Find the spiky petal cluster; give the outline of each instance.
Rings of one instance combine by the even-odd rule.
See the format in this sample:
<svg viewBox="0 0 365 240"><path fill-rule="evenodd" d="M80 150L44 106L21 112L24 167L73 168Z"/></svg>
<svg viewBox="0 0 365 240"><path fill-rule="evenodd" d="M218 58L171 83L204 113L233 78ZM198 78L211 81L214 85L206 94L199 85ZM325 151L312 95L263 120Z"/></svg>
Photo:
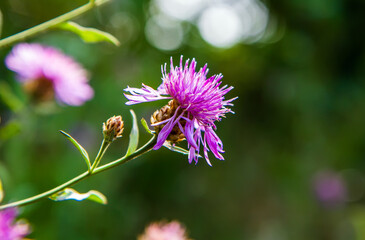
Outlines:
<svg viewBox="0 0 365 240"><path fill-rule="evenodd" d="M5 60L7 67L11 70L17 73L18 80L26 86L30 86L32 93L36 92L38 97L44 97L44 95L53 96L60 102L65 104L77 106L82 104L93 97L93 90L88 84L87 72L76 62L70 57L64 54L55 48L36 44L21 43L15 46Z"/></svg>
<svg viewBox="0 0 365 240"><path fill-rule="evenodd" d="M15 219L17 215L17 210L12 208L13 209L7 209L0 211L0 239L3 240L20 240L30 233L30 229L28 225L28 224L21 222L15 222Z"/></svg>
<svg viewBox="0 0 365 240"><path fill-rule="evenodd" d="M153 223L148 226L145 231L144 234L138 237L138 240L188 240L185 229L180 223L176 221L173 221L169 223L161 222Z"/></svg>
<svg viewBox="0 0 365 240"><path fill-rule="evenodd" d="M177 124L187 140L189 149L189 163L193 161L198 162L200 145L202 144L205 158L208 164L211 165L208 156L208 151L211 150L215 157L221 160L225 160L222 155L223 151L223 144L215 132L216 127L214 121L219 121L229 112L233 112L225 106L232 106L231 102L236 98L225 100L224 95L230 91L234 87L222 86L222 74L214 75L207 78L208 69L206 65L198 71L196 71L196 62L194 58L189 65L188 59L183 66L183 60L181 56L180 62L180 66L174 67L173 62L171 57L170 73L166 71L166 63L162 70L162 83L157 90L145 85L140 89L128 87L124 90L130 93L125 95L129 101L125 104L129 105L163 99L171 99L178 104L176 111L171 117L153 125L164 125L158 135L157 143L154 147L155 150L161 147L173 129Z"/></svg>

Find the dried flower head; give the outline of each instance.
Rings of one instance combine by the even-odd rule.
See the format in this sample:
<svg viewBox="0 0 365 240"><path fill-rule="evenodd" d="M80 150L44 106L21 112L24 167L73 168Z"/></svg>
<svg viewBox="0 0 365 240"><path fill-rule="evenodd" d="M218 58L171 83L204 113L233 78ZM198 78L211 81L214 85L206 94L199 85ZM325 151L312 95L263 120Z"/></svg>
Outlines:
<svg viewBox="0 0 365 240"><path fill-rule="evenodd" d="M138 240L189 240L187 236L186 235L186 231L184 227L178 222L177 221L173 221L169 223L164 222L154 223L150 224L145 230L144 234L138 237Z"/></svg>
<svg viewBox="0 0 365 240"><path fill-rule="evenodd" d="M114 141L115 140L118 138L122 137L122 135L124 128L124 123L121 116L114 116L110 118L104 123L103 124L103 130L104 140L110 142Z"/></svg>
<svg viewBox="0 0 365 240"><path fill-rule="evenodd" d="M32 44L22 43L15 46L9 55L6 57L5 62L9 69L17 73L17 78L23 85L25 90L29 93L33 100L38 101L48 101L55 97L60 103L77 106L82 104L93 97L93 90L88 84L87 72L76 62L71 58L53 47L43 46L39 44Z"/></svg>
<svg viewBox="0 0 365 240"><path fill-rule="evenodd" d="M166 140L173 144L186 138L189 149L189 163L193 161L198 162L200 144L203 145L205 158L208 164L211 165L208 156L208 151L212 151L215 157L221 160L225 160L221 154L224 152L222 142L214 131L216 128L214 121L220 121L225 114L233 111L225 106L232 106L232 102L235 98L224 100L225 94L229 92L233 87L224 86L220 87L222 83L222 74L214 75L208 78L207 77L208 70L206 65L197 72L196 70L196 62L193 58L189 66L189 59L183 66L183 60L181 56L180 62L180 66L174 68L172 57L169 74L166 69L166 63L162 71L162 83L156 90L144 84L141 89L128 87L124 90L131 94L124 94L128 100L127 105L164 99L172 99L168 104L153 114L151 120L152 124L158 134L157 144L154 147L155 150L160 148Z"/></svg>
<svg viewBox="0 0 365 240"><path fill-rule="evenodd" d="M17 210L13 208L9 209L7 209L0 211L0 239L3 240L20 240L30 233L30 229L29 225L24 222L20 221L15 222L15 219L17 215Z"/></svg>

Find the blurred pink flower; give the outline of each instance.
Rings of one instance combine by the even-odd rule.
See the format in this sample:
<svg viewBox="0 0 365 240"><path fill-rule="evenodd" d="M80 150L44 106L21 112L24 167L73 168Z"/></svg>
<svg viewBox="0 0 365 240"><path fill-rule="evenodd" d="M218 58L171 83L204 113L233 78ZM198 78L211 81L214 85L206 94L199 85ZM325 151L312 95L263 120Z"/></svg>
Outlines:
<svg viewBox="0 0 365 240"><path fill-rule="evenodd" d="M184 227L178 222L177 221L173 221L169 223L163 222L153 223L148 226L145 230L144 234L138 237L138 240L189 240L186 235L186 231Z"/></svg>
<svg viewBox="0 0 365 240"><path fill-rule="evenodd" d="M30 227L25 223L19 222L21 221L14 222L15 219L17 214L17 210L13 208L12 209L8 209L1 211L0 212L0 239L3 240L20 240L24 237L30 233Z"/></svg>
<svg viewBox="0 0 365 240"><path fill-rule="evenodd" d="M346 201L347 193L346 187L344 181L341 176L337 173L332 171L322 171L317 173L314 179L314 188L315 194L318 200L327 207L332 207L337 206L342 204Z"/></svg>
<svg viewBox="0 0 365 240"><path fill-rule="evenodd" d="M22 43L15 46L9 55L5 59L6 66L11 70L17 73L17 78L34 97L43 100L50 100L50 98L54 97L61 103L77 106L81 105L86 101L92 98L94 93L92 88L88 85L88 79L86 70L72 58L64 54L60 51L52 47L44 46L37 44Z"/></svg>

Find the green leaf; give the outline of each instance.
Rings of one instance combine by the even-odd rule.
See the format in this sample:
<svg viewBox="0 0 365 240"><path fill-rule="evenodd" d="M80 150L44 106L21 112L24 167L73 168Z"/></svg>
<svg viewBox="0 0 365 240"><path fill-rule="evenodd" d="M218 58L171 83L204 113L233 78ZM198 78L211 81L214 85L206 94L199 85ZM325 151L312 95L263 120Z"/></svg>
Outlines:
<svg viewBox="0 0 365 240"><path fill-rule="evenodd" d="M49 197L51 200L56 201L74 200L78 201L89 200L102 204L107 204L107 199L103 194L98 191L94 190L91 190L86 193L80 193L75 190L71 188L67 188Z"/></svg>
<svg viewBox="0 0 365 240"><path fill-rule="evenodd" d="M86 163L89 170L91 169L91 165L88 153L87 152L76 140L67 133L61 130L60 129L60 133L62 133L75 147L79 150L83 157Z"/></svg>
<svg viewBox="0 0 365 240"><path fill-rule="evenodd" d="M0 181L0 201L1 203L4 197L4 193L1 178Z"/></svg>
<svg viewBox="0 0 365 240"><path fill-rule="evenodd" d="M121 45L120 44L119 40L109 33L93 28L88 28L81 26L74 22L69 21L60 24L55 27L64 30L70 31L76 34L83 40L90 43L99 42L104 41L109 42L117 46Z"/></svg>
<svg viewBox="0 0 365 240"><path fill-rule="evenodd" d="M136 148L137 149L139 137L139 131L137 122L137 118L133 110L130 110L130 112L132 116L133 120L133 124L130 135L129 140L129 144L128 149L126 155L127 156L135 152Z"/></svg>
<svg viewBox="0 0 365 240"><path fill-rule="evenodd" d="M142 125L147 132L153 135L154 133L150 130L148 125L145 119L143 117L141 120Z"/></svg>

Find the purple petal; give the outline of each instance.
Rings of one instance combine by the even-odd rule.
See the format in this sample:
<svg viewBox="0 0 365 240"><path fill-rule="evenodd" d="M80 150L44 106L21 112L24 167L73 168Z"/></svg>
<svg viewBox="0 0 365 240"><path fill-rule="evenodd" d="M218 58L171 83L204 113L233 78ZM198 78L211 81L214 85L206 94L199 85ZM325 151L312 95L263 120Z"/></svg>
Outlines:
<svg viewBox="0 0 365 240"><path fill-rule="evenodd" d="M193 159L196 161L194 162L197 162L196 157L196 152L195 148L191 147L190 146L188 158L189 164L191 164Z"/></svg>
<svg viewBox="0 0 365 240"><path fill-rule="evenodd" d="M205 133L204 137L210 149L217 159L224 160L223 156L219 152L223 153L223 146L222 142L213 130L209 127L205 128Z"/></svg>
<svg viewBox="0 0 365 240"><path fill-rule="evenodd" d="M129 100L126 104L129 105L145 102L156 101L156 100L167 99L171 99L172 97L161 96L161 94L164 94L163 89L159 88L157 91L147 85L143 85L143 87L139 89L140 88L133 88L127 87L124 91L132 93L130 94L132 95L126 94L123 95Z"/></svg>
<svg viewBox="0 0 365 240"><path fill-rule="evenodd" d="M185 127L185 131L183 131L184 134L188 143L193 147L195 148L199 148L198 147L195 140L194 139L194 120L189 120L191 121L187 121Z"/></svg>
<svg viewBox="0 0 365 240"><path fill-rule="evenodd" d="M152 148L155 150L159 149L163 144L166 140L168 136L171 132L176 123L178 122L184 113L181 113L177 118L176 116L180 107L178 107L173 116L174 117L171 117L169 122L165 125L159 133L158 136L156 145Z"/></svg>

